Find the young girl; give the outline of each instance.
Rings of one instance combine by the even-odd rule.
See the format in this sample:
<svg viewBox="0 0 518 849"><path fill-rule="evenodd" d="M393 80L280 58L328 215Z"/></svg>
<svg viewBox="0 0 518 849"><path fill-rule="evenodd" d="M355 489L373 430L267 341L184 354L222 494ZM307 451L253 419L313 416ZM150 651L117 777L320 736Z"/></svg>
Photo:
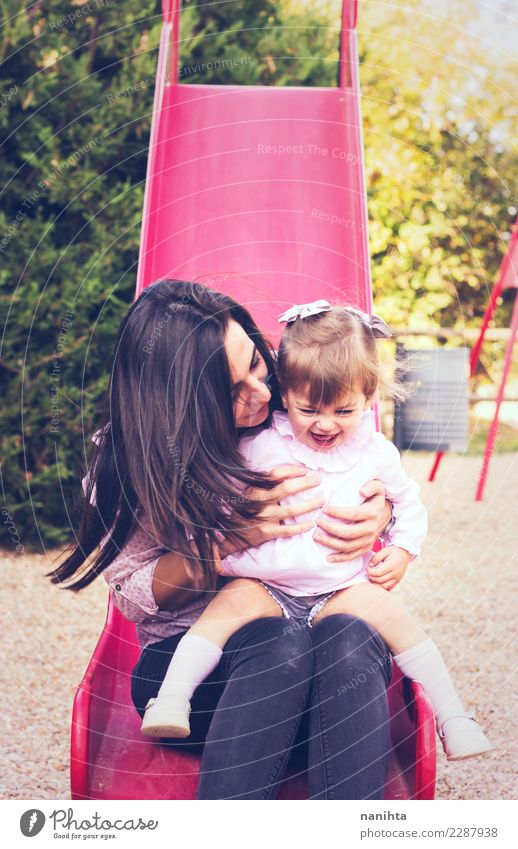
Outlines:
<svg viewBox="0 0 518 849"><path fill-rule="evenodd" d="M436 645L406 611L399 599L388 592L400 582L410 561L418 554L427 530L427 515L418 495L419 487L403 471L397 449L375 429L373 404L378 387L397 393L397 387L389 386L380 371L375 337L391 335L383 320L348 307L331 307L325 300L289 309L279 320L287 322L278 353L278 376L286 413L274 412L272 427L242 441L240 447L251 468L266 471L283 463L300 464L321 474L321 488L327 514L331 507L361 503L360 488L365 480L378 479L384 483L387 496L393 504L393 524L385 537L386 546L377 552L344 562L326 546L327 538L319 524L319 510L309 516L317 527L291 538L276 539L225 558L221 563L221 574L238 578L224 586L179 643L156 699L148 701L141 731L150 737L188 737L190 700L197 686L217 667L225 643L240 627L261 616L286 616L309 625L337 612L353 615L369 622L383 637L403 674L420 683L432 701L438 732L448 760L458 760L482 754L493 748L472 713L465 712ZM297 496L282 503L301 502Z"/></svg>

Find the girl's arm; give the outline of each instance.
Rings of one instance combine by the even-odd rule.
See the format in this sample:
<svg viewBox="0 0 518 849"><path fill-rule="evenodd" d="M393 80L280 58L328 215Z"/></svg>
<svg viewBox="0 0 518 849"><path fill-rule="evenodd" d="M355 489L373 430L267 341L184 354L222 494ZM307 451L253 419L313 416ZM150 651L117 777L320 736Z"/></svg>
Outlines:
<svg viewBox="0 0 518 849"><path fill-rule="evenodd" d="M385 463L380 475L384 482L388 497L393 505L393 525L385 535L385 543L405 550L415 556L419 554L427 533L428 527L427 512L420 498L420 488L416 481L411 478L402 467L400 454L396 447L385 439L383 449Z"/></svg>

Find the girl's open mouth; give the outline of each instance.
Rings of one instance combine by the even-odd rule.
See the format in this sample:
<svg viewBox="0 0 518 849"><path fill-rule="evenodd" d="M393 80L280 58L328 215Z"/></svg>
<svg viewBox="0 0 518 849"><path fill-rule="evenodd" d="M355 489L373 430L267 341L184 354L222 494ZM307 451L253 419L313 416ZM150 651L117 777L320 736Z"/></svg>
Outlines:
<svg viewBox="0 0 518 849"><path fill-rule="evenodd" d="M339 434L337 433L333 435L329 436L318 435L310 432L312 438L315 444L320 447L328 447L334 444Z"/></svg>

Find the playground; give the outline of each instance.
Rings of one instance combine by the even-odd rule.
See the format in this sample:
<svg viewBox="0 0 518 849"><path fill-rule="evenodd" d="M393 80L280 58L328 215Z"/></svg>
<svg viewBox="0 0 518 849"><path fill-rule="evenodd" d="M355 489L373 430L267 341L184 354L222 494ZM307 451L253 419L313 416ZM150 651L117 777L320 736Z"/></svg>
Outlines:
<svg viewBox="0 0 518 849"><path fill-rule="evenodd" d="M515 455L499 454L494 457L484 502L473 504L473 489L480 465L480 457L447 456L438 478L432 485L425 480L433 455L406 452L405 467L423 486L423 499L429 511L432 529L422 556L409 571L399 591L441 649L467 704L479 715L496 749L484 759L451 764L438 752L436 799L515 799L518 792L517 741L509 726L509 715L517 705L514 600L518 591L518 573L515 541L518 497L518 462ZM70 706L101 629L105 618L106 589L100 581L74 597L54 591L43 576L50 566L49 558L57 555L58 551L24 557L25 580L19 585L20 561L2 551L4 566L4 604L1 621L5 647L2 674L4 692L15 694L17 704L8 714L0 734L1 745L5 755L0 792L4 798L70 798L69 755Z"/></svg>

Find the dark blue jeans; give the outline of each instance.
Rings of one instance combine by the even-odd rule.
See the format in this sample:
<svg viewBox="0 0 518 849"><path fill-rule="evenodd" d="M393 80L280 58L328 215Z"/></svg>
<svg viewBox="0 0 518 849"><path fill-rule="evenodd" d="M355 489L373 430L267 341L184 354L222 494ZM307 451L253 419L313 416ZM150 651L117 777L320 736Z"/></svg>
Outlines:
<svg viewBox="0 0 518 849"><path fill-rule="evenodd" d="M198 799L272 799L277 795L291 753L295 764L304 770L306 756L310 799L382 799L388 763L389 743L388 705L386 692L391 673L391 659L384 641L367 623L346 615L332 615L311 628L280 618L262 618L242 628L228 641L218 668L196 691L192 700L191 737L173 744L191 749L203 745ZM132 698L141 717L148 699L155 696L182 633L145 648L132 674Z"/></svg>

